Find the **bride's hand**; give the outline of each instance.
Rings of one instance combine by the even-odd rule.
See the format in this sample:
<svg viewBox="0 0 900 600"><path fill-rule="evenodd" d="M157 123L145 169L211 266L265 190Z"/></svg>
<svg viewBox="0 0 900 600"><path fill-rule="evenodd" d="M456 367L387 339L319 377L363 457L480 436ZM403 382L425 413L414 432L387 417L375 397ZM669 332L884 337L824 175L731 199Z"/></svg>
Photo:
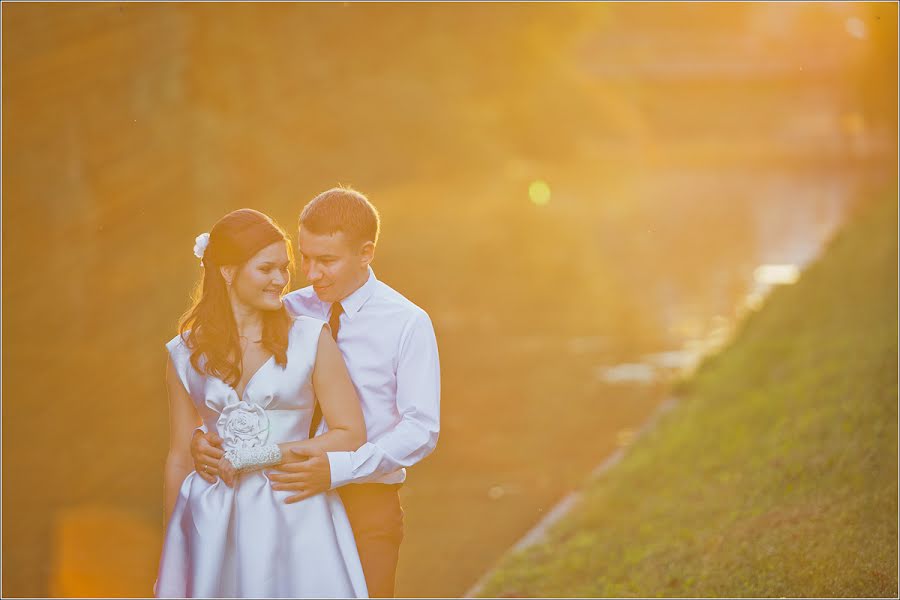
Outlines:
<svg viewBox="0 0 900 600"><path fill-rule="evenodd" d="M237 476L237 472L235 468L229 460L223 456L219 461L218 466L218 474L228 487L232 488Z"/></svg>

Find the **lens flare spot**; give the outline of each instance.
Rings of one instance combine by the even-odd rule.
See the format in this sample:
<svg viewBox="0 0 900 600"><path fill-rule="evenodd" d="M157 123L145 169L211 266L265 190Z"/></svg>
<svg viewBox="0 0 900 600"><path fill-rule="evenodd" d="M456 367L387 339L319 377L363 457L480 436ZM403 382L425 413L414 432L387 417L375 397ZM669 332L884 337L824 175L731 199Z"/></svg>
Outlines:
<svg viewBox="0 0 900 600"><path fill-rule="evenodd" d="M538 206L544 206L549 203L551 194L549 185L545 182L541 180L538 180L531 183L528 191L531 202Z"/></svg>
<svg viewBox="0 0 900 600"><path fill-rule="evenodd" d="M859 39L866 39L867 35L867 30L865 22L861 19L857 17L850 17L845 22L845 30L853 37Z"/></svg>
<svg viewBox="0 0 900 600"><path fill-rule="evenodd" d="M501 486L491 486L488 491L488 497L492 500L498 500L505 495L505 489Z"/></svg>

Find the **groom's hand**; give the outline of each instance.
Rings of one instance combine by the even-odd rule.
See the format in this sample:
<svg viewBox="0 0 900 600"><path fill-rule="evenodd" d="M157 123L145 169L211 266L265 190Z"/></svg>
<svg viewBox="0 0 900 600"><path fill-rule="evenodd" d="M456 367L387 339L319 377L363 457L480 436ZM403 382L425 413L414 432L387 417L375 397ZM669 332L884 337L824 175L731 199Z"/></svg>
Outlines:
<svg viewBox="0 0 900 600"><path fill-rule="evenodd" d="M203 479L210 483L215 483L219 473L219 461L224 456L224 452L221 448L222 440L216 433L205 433L200 430L195 430L191 442L190 448L195 470Z"/></svg>
<svg viewBox="0 0 900 600"><path fill-rule="evenodd" d="M279 471L283 473L270 473L269 478L273 483L271 487L275 490L289 491L298 493L287 498L284 503L294 503L331 489L331 474L330 463L326 453L321 449L290 449L291 456L286 457L278 467L274 467L271 471Z"/></svg>

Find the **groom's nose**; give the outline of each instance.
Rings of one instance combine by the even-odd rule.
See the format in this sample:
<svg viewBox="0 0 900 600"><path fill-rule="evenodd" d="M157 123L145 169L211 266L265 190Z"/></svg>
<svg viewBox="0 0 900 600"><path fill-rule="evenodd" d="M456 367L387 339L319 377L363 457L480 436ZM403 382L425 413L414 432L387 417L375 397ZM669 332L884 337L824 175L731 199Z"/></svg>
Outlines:
<svg viewBox="0 0 900 600"><path fill-rule="evenodd" d="M305 275L307 279L311 282L318 281L321 277L321 271L314 265L311 264L307 267Z"/></svg>

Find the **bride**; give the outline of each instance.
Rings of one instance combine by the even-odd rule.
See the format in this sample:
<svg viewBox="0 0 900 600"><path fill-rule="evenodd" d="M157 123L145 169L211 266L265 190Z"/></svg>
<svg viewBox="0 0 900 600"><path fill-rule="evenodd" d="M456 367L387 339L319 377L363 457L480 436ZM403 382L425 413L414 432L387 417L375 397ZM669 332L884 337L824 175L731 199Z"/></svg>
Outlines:
<svg viewBox="0 0 900 600"><path fill-rule="evenodd" d="M170 445L165 467L165 510L167 523L155 592L158 597L367 597L367 590L352 531L339 496L331 491L294 503L284 503L290 492L272 490L265 468L275 466L292 450L351 451L365 443L366 432L359 402L341 355L325 322L307 317L290 318L280 299L288 285L292 256L289 238L267 215L243 208L223 216L207 235L198 236L195 252L204 267L191 309L180 319L179 334L168 343L169 359L166 373L170 411ZM224 440L219 472L221 478L210 484L194 471L189 446L192 433L200 422ZM329 431L311 440L307 438L315 402L319 402Z"/></svg>

